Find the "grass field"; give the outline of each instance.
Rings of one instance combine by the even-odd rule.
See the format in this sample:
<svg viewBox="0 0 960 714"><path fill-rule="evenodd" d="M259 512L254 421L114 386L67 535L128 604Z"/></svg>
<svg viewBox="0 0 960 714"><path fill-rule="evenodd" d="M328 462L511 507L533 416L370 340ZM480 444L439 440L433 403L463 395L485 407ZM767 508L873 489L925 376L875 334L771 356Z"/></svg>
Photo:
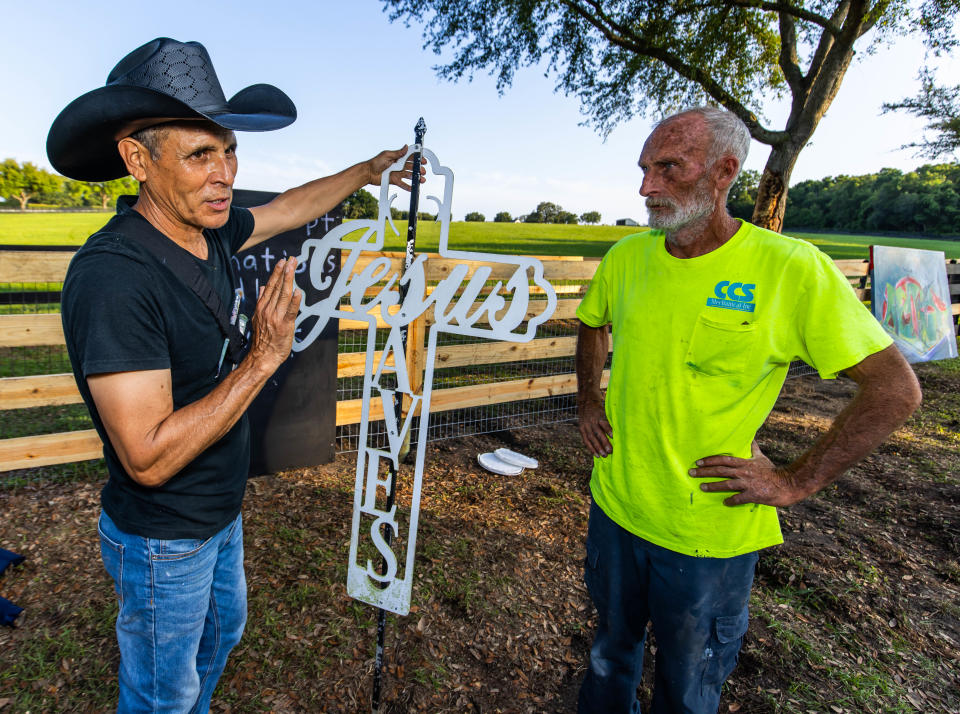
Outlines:
<svg viewBox="0 0 960 714"><path fill-rule="evenodd" d="M870 244L928 250L943 251L947 259L960 259L960 240L942 240L922 238L858 235L808 233L787 231L789 235L808 240L835 259L868 258Z"/></svg>
<svg viewBox="0 0 960 714"><path fill-rule="evenodd" d="M639 229L633 227L573 225L453 222L450 229L451 247L466 250L531 255L581 255L587 257L600 257L619 239ZM0 215L0 244L17 245L80 245L109 219L110 213L50 213L26 214L8 213ZM875 244L943 251L948 259L960 259L960 241L879 236L802 233L790 233L815 244L835 259L867 258L869 245ZM440 224L422 221L418 225L418 249L425 251L437 251ZM397 235L387 235L385 250L402 250L405 244L406 221L396 221Z"/></svg>
<svg viewBox="0 0 960 714"><path fill-rule="evenodd" d="M108 213L84 213L0 213L0 244L13 245L81 245L89 236L105 224L112 214Z"/></svg>

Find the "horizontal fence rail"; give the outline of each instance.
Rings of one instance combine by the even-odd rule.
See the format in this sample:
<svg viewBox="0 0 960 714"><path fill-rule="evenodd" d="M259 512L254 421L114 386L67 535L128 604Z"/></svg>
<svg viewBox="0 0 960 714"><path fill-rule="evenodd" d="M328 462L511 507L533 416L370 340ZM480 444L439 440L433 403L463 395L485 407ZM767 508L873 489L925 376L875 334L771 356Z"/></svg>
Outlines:
<svg viewBox="0 0 960 714"><path fill-rule="evenodd" d="M577 340L571 323L583 294L599 263L597 259L542 257L545 277L554 285L558 296L557 308L549 324L568 325L554 334L541 329L538 338L526 343L488 341L442 344L437 346L435 366L438 374L452 375L436 380L431 401L431 414L575 394L577 382L571 366ZM35 294L31 304L41 303L32 314L0 314L0 356L22 347L63 350L64 337L56 300L68 265L74 253L66 251L42 252L9 250L0 252L0 283L13 286L14 295ZM102 458L102 445L94 429L0 439L0 472ZM0 411L81 404L82 400L71 373L62 370L58 373L0 377ZM342 343L337 366L338 381L346 386L337 393L336 425L346 430L360 421L361 399L351 397L351 385L363 376L367 357L359 343ZM436 283L449 275L454 266L466 262L473 271L482 266L491 268L491 276L481 298L491 290L490 282L511 278L516 266L443 258L431 253L425 265L427 283ZM408 368L416 380L423 371L425 329L433 322L432 311L412 325ZM836 264L862 300L870 300L867 260L837 260ZM491 367L494 381L477 384L455 385L455 378L465 367ZM960 266L954 260L947 263L953 316L960 315ZM401 269L403 253L384 253L361 257L353 268L357 273L374 260L386 256L393 272ZM499 365L541 365L548 371L559 365L560 373L541 373L517 368L514 375L496 371ZM340 319L341 335L359 334L367 329L367 320ZM377 307L372 313L380 330L390 327ZM371 404L371 422L383 417L380 404ZM540 313L534 290L528 314L529 318ZM373 287L367 291L373 296L381 288ZM374 358L376 364L383 354L377 352ZM12 304L10 300L2 300L0 306Z"/></svg>

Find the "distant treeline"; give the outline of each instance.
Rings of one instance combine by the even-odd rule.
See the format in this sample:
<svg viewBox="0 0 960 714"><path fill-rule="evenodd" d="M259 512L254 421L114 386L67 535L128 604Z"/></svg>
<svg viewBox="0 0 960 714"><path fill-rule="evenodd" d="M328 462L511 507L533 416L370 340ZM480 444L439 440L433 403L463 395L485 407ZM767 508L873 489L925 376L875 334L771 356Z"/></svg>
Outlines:
<svg viewBox="0 0 960 714"><path fill-rule="evenodd" d="M531 223L577 224L581 222L591 224L601 223L601 214L596 211L588 211L579 216L564 210L557 204L544 201L528 214L520 215L516 221ZM377 199L364 188L360 188L344 200L343 205L344 217L348 219L372 219L377 217L379 208ZM465 213L465 222L485 222L487 217L476 211ZM509 212L501 211L494 216L494 222L512 223L514 219ZM409 212L391 207L391 217L395 220L407 220ZM435 220L437 215L418 211L418 219Z"/></svg>
<svg viewBox="0 0 960 714"><path fill-rule="evenodd" d="M119 195L138 193L138 182L129 176L112 181L96 182L75 181L38 167L30 162L19 163L11 157L0 162L0 196L4 201L0 206L7 208L18 207L25 211L31 203L62 208L92 207L106 209L112 206Z"/></svg>
<svg viewBox="0 0 960 714"><path fill-rule="evenodd" d="M860 233L892 232L937 235L960 235L960 163L926 164L906 173L890 167L869 175L829 177L797 183L789 189L784 229ZM106 182L83 182L71 180L40 168L30 163L7 159L0 162L0 198L6 199L0 206L26 209L30 203L59 207L111 207L119 195L137 193L138 183L130 177ZM748 219L752 216L760 175L758 171L744 170L729 193L728 206L733 216ZM550 202L541 202L533 212L519 217L520 221L550 223L598 223L601 215L594 211L577 216ZM347 218L376 217L378 201L368 192L361 188L344 202L344 213ZM500 222L513 221L509 213L500 211L494 220ZM392 207L393 219L406 219L407 212ZM481 214L471 211L465 220L485 221ZM421 219L432 220L436 216L420 212Z"/></svg>
<svg viewBox="0 0 960 714"><path fill-rule="evenodd" d="M905 173L897 169L886 168L875 174L856 176L839 176L801 182L789 187L784 228L855 233L891 232L957 235L960 231L960 163L924 164L913 171ZM731 190L729 207L734 216L749 219L752 213L760 173L753 171L744 171Z"/></svg>

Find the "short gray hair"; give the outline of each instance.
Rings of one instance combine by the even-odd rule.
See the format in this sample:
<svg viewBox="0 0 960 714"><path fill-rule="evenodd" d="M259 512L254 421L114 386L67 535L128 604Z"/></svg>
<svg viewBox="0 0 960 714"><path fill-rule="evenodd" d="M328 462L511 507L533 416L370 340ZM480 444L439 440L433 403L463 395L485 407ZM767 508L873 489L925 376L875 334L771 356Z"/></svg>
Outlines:
<svg viewBox="0 0 960 714"><path fill-rule="evenodd" d="M145 147L154 161L160 160L160 147L167 134L168 124L159 124L143 128L130 135L131 138L137 141Z"/></svg>
<svg viewBox="0 0 960 714"><path fill-rule="evenodd" d="M712 165L723 156L728 154L733 156L738 160L741 170L747 157L751 138L749 131L743 121L730 111L712 106L698 106L685 109L664 119L656 125L655 129L664 124L685 115L694 114L701 116L711 131L713 139L708 155L708 160Z"/></svg>

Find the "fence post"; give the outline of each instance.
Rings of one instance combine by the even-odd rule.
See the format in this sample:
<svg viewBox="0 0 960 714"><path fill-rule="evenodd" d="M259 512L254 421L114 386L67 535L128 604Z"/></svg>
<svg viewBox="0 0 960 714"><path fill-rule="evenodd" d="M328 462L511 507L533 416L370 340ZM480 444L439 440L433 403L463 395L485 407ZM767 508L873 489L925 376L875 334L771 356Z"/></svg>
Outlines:
<svg viewBox="0 0 960 714"><path fill-rule="evenodd" d="M417 394L422 390L425 365L426 314L422 314L408 325L406 360L407 374L412 394ZM404 397L403 416L405 417L410 407L410 397Z"/></svg>

